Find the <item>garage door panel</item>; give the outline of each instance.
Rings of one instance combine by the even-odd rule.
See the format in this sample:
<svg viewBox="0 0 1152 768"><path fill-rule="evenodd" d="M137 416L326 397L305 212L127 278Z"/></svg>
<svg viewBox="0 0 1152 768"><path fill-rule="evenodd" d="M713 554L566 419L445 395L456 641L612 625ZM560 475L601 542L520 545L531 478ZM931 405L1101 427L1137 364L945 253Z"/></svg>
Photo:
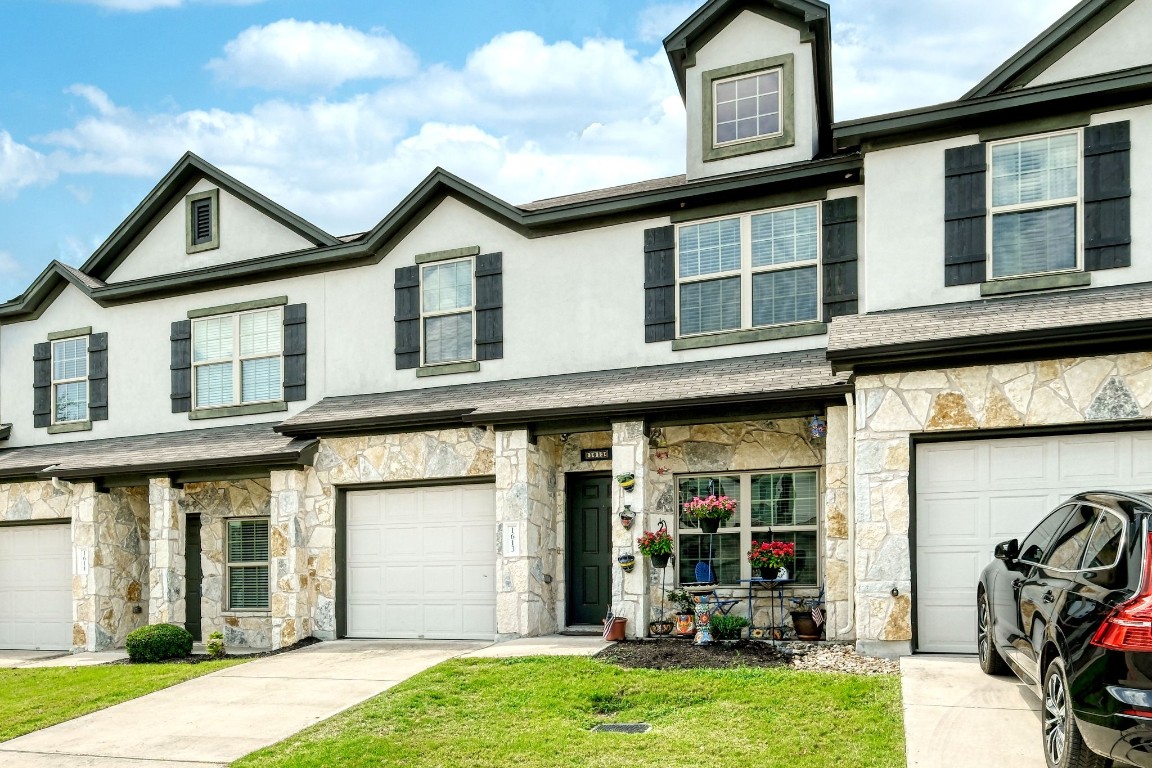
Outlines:
<svg viewBox="0 0 1152 768"><path fill-rule="evenodd" d="M20 649L66 650L70 648L72 631L71 527L65 524L0 528L0 648Z"/></svg>
<svg viewBox="0 0 1152 768"><path fill-rule="evenodd" d="M917 447L916 516L916 561L917 641L919 651L975 653L975 592L980 571L991 559L994 546L1005 539L1022 538L1050 511L1073 494L1095 489L1140 490L1152 488L1152 432L1135 432L965 441L961 443L924 444Z"/></svg>
<svg viewBox="0 0 1152 768"><path fill-rule="evenodd" d="M455 639L492 638L495 634L496 523L494 485L470 485L349 492L347 507L375 511L348 519L348 540L369 531L382 543L377 552L358 552L349 545L348 566L350 574L358 562L376 569L378 581L371 585L349 578L348 602L372 603L382 612L376 623L348 621L347 634L351 637L375 637ZM364 498L375 499L373 503L361 503Z"/></svg>

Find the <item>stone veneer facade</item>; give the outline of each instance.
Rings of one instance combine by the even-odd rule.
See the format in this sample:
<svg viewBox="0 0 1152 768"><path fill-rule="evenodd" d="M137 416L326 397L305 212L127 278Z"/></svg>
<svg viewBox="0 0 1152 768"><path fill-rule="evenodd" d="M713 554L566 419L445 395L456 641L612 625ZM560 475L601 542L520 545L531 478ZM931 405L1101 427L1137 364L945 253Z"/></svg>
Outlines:
<svg viewBox="0 0 1152 768"><path fill-rule="evenodd" d="M921 371L899 374L860 376L856 379L855 510L855 591L859 647L867 652L889 655L911 652L912 579L909 528L912 435L930 432L1080 424L1152 417L1152 353L1138 353L1089 358L1080 358Z"/></svg>

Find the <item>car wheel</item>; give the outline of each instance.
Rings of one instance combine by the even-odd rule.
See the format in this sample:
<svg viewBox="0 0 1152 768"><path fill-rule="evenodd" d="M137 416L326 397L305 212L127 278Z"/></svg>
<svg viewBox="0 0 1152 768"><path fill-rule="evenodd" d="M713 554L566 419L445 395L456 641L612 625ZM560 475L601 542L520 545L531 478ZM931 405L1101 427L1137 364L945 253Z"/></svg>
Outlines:
<svg viewBox="0 0 1152 768"><path fill-rule="evenodd" d="M984 591L978 597L978 622L977 631L979 666L986 675L1004 675L1010 672L1009 668L995 645L994 634L991 624L991 615L987 595Z"/></svg>
<svg viewBox="0 0 1152 768"><path fill-rule="evenodd" d="M1049 768L1104 768L1106 762L1105 758L1093 752L1085 745L1073 715L1066 672L1062 659L1056 658L1049 664L1043 683L1042 735L1046 762Z"/></svg>

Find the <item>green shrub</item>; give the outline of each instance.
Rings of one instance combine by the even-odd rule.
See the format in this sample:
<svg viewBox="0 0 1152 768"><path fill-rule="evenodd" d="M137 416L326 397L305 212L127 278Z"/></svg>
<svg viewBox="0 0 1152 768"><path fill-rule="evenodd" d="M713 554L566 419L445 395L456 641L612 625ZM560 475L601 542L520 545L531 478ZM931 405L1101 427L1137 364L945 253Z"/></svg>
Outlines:
<svg viewBox="0 0 1152 768"><path fill-rule="evenodd" d="M136 662L154 662L174 658L182 658L190 655L193 643L192 635L182 627L170 624L158 624L141 627L129 633L126 639L125 647L131 661Z"/></svg>
<svg viewBox="0 0 1152 768"><path fill-rule="evenodd" d="M729 640L735 640L740 639L742 629L748 625L748 621L745 617L737 615L724 615L718 614L712 616L710 622L713 635L716 639Z"/></svg>
<svg viewBox="0 0 1152 768"><path fill-rule="evenodd" d="M209 634L206 644L206 649L209 656L214 659L223 658L226 654L224 642L224 637L222 633L217 630Z"/></svg>

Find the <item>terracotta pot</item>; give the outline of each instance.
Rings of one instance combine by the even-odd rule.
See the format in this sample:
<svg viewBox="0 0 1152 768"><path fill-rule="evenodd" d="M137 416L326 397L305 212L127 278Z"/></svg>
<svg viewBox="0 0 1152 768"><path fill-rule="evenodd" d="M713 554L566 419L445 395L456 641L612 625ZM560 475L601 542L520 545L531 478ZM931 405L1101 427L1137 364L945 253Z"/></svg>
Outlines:
<svg viewBox="0 0 1152 768"><path fill-rule="evenodd" d="M626 639L626 626L627 618L612 618L611 624L606 624L603 635L603 639L610 642L615 641L622 641Z"/></svg>
<svg viewBox="0 0 1152 768"><path fill-rule="evenodd" d="M655 554L651 555L651 559L653 567L661 569L666 568L669 562L671 555L667 553L662 554Z"/></svg>

